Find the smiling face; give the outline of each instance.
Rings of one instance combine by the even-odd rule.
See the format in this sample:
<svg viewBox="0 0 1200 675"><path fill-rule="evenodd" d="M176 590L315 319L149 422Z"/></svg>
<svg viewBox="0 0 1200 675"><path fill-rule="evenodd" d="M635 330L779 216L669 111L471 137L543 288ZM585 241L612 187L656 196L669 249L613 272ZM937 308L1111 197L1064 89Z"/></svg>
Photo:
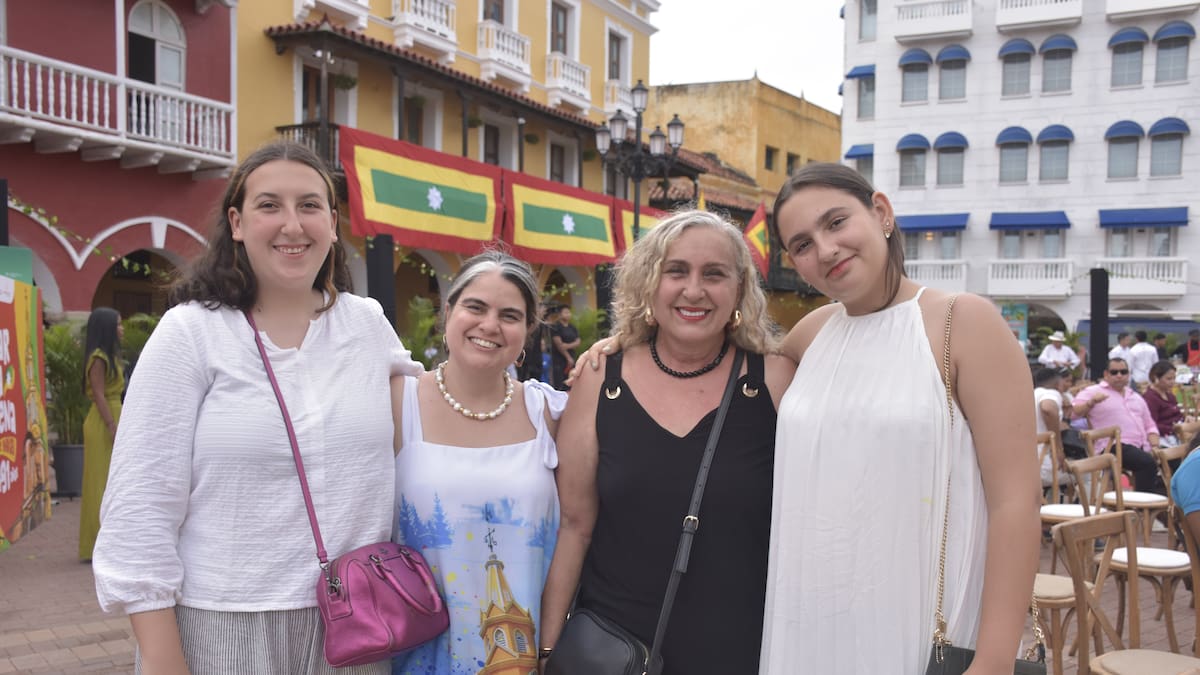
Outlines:
<svg viewBox="0 0 1200 675"><path fill-rule="evenodd" d="M242 243L260 289L271 292L293 292L310 290L336 239L336 213L330 203L327 186L319 173L305 164L284 160L266 162L255 170L245 179L244 198L240 208L233 206L227 211L233 240Z"/></svg>
<svg viewBox="0 0 1200 675"><path fill-rule="evenodd" d="M710 339L723 333L738 303L738 285L734 255L729 250L729 239L711 227L695 226L685 230L668 246L660 267L660 279L651 304L652 311L661 333L683 341Z"/></svg>
<svg viewBox="0 0 1200 675"><path fill-rule="evenodd" d="M463 366L482 368L504 368L516 360L525 344L528 333L526 300L516 285L503 277L499 269L481 273L463 289L454 305L446 308L445 338L452 358Z"/></svg>
<svg viewBox="0 0 1200 675"><path fill-rule="evenodd" d="M888 252L886 233L891 231L893 219L890 203L881 193L874 193L870 208L851 194L835 188L813 185L799 190L792 194L778 211L779 233L787 254L801 278L825 295L846 305L847 311L854 314L872 311L886 301L885 293Z"/></svg>

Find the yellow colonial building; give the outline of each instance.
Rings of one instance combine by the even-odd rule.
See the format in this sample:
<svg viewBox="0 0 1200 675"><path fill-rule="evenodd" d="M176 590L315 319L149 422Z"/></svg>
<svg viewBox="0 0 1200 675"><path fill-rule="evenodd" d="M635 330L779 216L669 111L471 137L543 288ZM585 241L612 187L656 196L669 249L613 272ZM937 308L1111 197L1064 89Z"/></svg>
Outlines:
<svg viewBox="0 0 1200 675"><path fill-rule="evenodd" d="M338 131L348 128L421 146L454 161L471 160L603 195L619 189L595 152L594 127L619 109L630 112L630 86L648 76L650 17L660 4L655 0L258 0L240 3L236 11L238 153L241 158L263 143L282 137L303 141L323 153L344 178ZM412 296L440 297L443 286L458 269L467 254L405 244L407 222L388 223L396 231L376 234L370 240L350 232L343 202L344 245L348 248L356 290L378 297L403 328L404 310ZM595 305L593 266L542 261L537 265L543 283L579 309Z"/></svg>

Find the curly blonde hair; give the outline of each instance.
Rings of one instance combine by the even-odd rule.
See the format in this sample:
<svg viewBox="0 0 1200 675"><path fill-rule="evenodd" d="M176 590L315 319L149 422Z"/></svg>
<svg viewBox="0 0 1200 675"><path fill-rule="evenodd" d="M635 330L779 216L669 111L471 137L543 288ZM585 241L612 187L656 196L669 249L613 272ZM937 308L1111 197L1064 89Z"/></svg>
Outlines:
<svg viewBox="0 0 1200 675"><path fill-rule="evenodd" d="M777 328L768 315L766 297L759 283L752 258L739 229L720 215L700 210L683 210L675 213L644 234L624 255L616 267L613 292L612 317L613 334L620 334L623 347L648 342L655 329L647 322L647 314L661 279L661 267L670 245L690 228L709 228L725 236L733 260L738 289L737 308L742 314L741 324L728 332L734 343L742 349L756 353L774 352L778 345Z"/></svg>

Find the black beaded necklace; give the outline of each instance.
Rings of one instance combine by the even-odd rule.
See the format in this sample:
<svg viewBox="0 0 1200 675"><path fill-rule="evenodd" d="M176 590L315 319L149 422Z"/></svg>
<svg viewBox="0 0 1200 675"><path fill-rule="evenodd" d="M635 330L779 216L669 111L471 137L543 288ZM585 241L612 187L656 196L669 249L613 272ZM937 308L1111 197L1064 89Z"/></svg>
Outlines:
<svg viewBox="0 0 1200 675"><path fill-rule="evenodd" d="M714 369L720 364L727 352L730 344L728 340L724 341L720 351L713 361L696 370L684 372L672 369L665 365L659 356L656 347L657 332L651 338L649 342L650 353L655 364L665 373L673 377L680 378L693 378L704 374Z"/></svg>

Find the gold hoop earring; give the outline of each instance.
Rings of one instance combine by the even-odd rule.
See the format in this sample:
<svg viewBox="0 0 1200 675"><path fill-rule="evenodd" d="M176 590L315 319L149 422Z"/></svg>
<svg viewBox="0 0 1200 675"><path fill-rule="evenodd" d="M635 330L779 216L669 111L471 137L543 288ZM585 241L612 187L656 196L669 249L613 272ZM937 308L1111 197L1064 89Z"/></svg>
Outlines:
<svg viewBox="0 0 1200 675"><path fill-rule="evenodd" d="M656 322L651 308L647 307L643 314L645 322L650 326L655 326Z"/></svg>
<svg viewBox="0 0 1200 675"><path fill-rule="evenodd" d="M739 328L742 323L742 314L739 310L735 309L729 327L731 331Z"/></svg>
<svg viewBox="0 0 1200 675"><path fill-rule="evenodd" d="M515 364L517 368L523 367L524 362L526 357L526 350L523 348L520 354L516 360Z"/></svg>

